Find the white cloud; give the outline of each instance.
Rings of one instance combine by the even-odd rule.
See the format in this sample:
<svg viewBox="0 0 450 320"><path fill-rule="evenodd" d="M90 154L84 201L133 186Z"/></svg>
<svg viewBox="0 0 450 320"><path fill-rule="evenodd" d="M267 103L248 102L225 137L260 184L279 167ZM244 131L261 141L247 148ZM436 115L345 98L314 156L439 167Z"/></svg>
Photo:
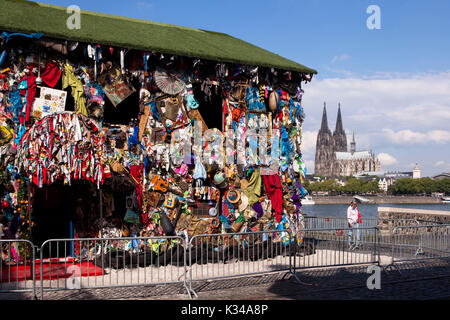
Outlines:
<svg viewBox="0 0 450 320"><path fill-rule="evenodd" d="M302 141L301 148L302 154L315 154L316 143L317 139L317 131L303 131L302 134Z"/></svg>
<svg viewBox="0 0 450 320"><path fill-rule="evenodd" d="M317 135L317 131L303 131L302 134L302 140L301 149L303 161L304 161L307 169L307 173L311 173L314 172L315 162L315 155Z"/></svg>
<svg viewBox="0 0 450 320"><path fill-rule="evenodd" d="M317 133L320 128L323 108L323 103L326 102L329 128L334 132L338 106L340 102L344 129L348 135L355 129L356 146L357 150L372 150L376 153L387 153L397 160L394 170L409 170L408 165L412 156L424 165L422 171L423 175L433 175L437 169L434 165L438 160L450 158L450 70L442 73L377 73L369 77L365 76L357 76L351 72L341 73L339 78L329 78L321 79L320 74L309 83L304 86L303 106L306 113L306 119L304 123L304 132ZM351 138L346 141L350 145Z"/></svg>
<svg viewBox="0 0 450 320"><path fill-rule="evenodd" d="M385 75L385 79L367 79L352 77L343 79L341 78L315 79L305 87L304 102L305 108L317 108L321 114L323 102L327 102L328 119L334 121L338 103L340 102L343 115L344 127L348 127L349 121L364 125L368 123L373 124L389 124L389 128L398 130L419 128L426 129L438 128L442 129L447 128L450 121L450 71L441 74L419 75L405 77L401 74L397 77Z"/></svg>
<svg viewBox="0 0 450 320"><path fill-rule="evenodd" d="M450 161L446 161L440 160L433 165L437 168L437 172L436 173L446 172L450 172Z"/></svg>
<svg viewBox="0 0 450 320"><path fill-rule="evenodd" d="M387 128L383 128L382 130L386 136L392 143L397 144L419 144L438 143L442 144L445 143L450 142L450 131L442 130L434 130L423 133L410 130L401 130L397 132Z"/></svg>
<svg viewBox="0 0 450 320"><path fill-rule="evenodd" d="M337 55L339 56L334 56L331 62L332 63L348 60L350 57L349 55L344 53L345 54Z"/></svg>
<svg viewBox="0 0 450 320"><path fill-rule="evenodd" d="M398 162L396 158L387 153L379 153L377 157L379 160L382 166L391 166L397 163Z"/></svg>

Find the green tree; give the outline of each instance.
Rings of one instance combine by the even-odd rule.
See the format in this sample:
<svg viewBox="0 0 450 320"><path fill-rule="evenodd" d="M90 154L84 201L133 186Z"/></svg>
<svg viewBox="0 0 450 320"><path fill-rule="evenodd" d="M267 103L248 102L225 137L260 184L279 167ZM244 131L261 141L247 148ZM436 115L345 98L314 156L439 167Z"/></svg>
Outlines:
<svg viewBox="0 0 450 320"><path fill-rule="evenodd" d="M303 183L302 184L303 187L308 191L310 191L310 183L311 185L310 181L305 179Z"/></svg>
<svg viewBox="0 0 450 320"><path fill-rule="evenodd" d="M334 179L329 179L319 182L311 182L309 185L309 189L306 189L310 192L325 191L340 192L340 188L341 188L337 181Z"/></svg>
<svg viewBox="0 0 450 320"><path fill-rule="evenodd" d="M450 179L434 180L430 178L427 177L418 179L407 178L403 178L399 179L392 185L388 188L388 192L395 195L400 194L424 194L422 193L430 194L434 192L450 193Z"/></svg>
<svg viewBox="0 0 450 320"><path fill-rule="evenodd" d="M436 188L434 192L439 192L441 193L450 194L450 178L446 178L444 179L436 180L435 183L435 188Z"/></svg>
<svg viewBox="0 0 450 320"><path fill-rule="evenodd" d="M353 177L350 177L345 183L345 184L342 189L345 193L355 194L357 193L361 193L362 191L363 180L358 179Z"/></svg>
<svg viewBox="0 0 450 320"><path fill-rule="evenodd" d="M375 192L380 192L379 186L378 185L378 181L376 180L370 180L372 181L367 181L363 186L362 192L368 193Z"/></svg>

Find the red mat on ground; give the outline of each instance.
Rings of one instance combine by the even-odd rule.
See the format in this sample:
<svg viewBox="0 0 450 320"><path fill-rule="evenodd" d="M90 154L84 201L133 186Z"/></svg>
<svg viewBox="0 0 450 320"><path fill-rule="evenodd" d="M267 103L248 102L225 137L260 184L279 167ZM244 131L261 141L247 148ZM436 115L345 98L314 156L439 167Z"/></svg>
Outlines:
<svg viewBox="0 0 450 320"><path fill-rule="evenodd" d="M103 269L88 261L80 262L75 262L71 259L64 261L65 260L49 259L45 259L42 264L42 272L43 280L53 280L67 278L72 276L77 277L98 276L103 275ZM1 264L1 275L0 282L14 282L32 280L32 265L29 263L21 265L9 265ZM36 260L36 280L40 280L41 272L41 264L39 260Z"/></svg>

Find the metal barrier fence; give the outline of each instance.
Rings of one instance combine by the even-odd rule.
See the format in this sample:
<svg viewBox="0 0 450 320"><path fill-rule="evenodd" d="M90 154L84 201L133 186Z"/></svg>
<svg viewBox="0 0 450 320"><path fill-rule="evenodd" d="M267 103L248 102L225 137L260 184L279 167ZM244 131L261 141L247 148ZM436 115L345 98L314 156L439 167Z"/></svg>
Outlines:
<svg viewBox="0 0 450 320"><path fill-rule="evenodd" d="M348 228L348 223L346 217L335 217L331 216L327 217L315 216L303 216L304 221L306 229L339 229ZM440 223L437 221L426 220L420 219L390 219L368 218L363 218L360 227L364 228L368 228L377 227L379 223L386 223L391 222L394 227L412 223L422 224L431 223Z"/></svg>
<svg viewBox="0 0 450 320"><path fill-rule="evenodd" d="M296 253L296 241L289 232L277 230L272 231L264 231L248 233L218 234L212 234L196 235L190 239L188 251L188 261L190 262L188 270L188 279L190 291L196 295L195 291L192 288L193 281L235 277L284 271L288 273L295 274L294 270L295 268L293 261Z"/></svg>
<svg viewBox="0 0 450 320"><path fill-rule="evenodd" d="M2 258L0 261L0 293L13 293L32 292L32 299L35 299L36 293L36 285L35 276L36 272L35 265L35 247L30 241L24 240L8 240L2 239L0 241Z"/></svg>
<svg viewBox="0 0 450 320"><path fill-rule="evenodd" d="M391 264L386 267L387 268L393 266L399 271L398 264L399 262L445 258L450 258L450 224L430 224L428 225L404 226L395 227L392 233L392 242Z"/></svg>
<svg viewBox="0 0 450 320"><path fill-rule="evenodd" d="M188 241L182 237L149 237L65 239L49 240L43 243L39 251L39 259L36 259L36 248L31 242L24 240L1 240L2 250L5 254L0 264L1 278L1 292L32 292L34 297L44 298L44 292L64 290L74 290L166 284L182 284L190 298L196 294L192 284L197 281L257 275L274 272L285 272L285 276L290 274L301 283L295 272L300 269L366 264L380 264L380 235L377 227L361 227L351 229L347 228L303 229L296 238L285 230L264 231L247 233L195 235ZM392 251L389 245L385 259L392 258L391 265L393 266L402 261L450 257L450 224L417 225L395 227L391 234ZM15 257L17 265L7 264L8 254L12 256L18 252Z"/></svg>
<svg viewBox="0 0 450 320"><path fill-rule="evenodd" d="M396 228L394 227L409 225L434 224L440 223L439 221L435 221L420 219L409 219L405 218L399 219L390 219L368 218L363 218L361 224L360 222L359 227L363 228L367 228L380 227L383 225L388 225L389 235L384 235L383 232L379 235L379 240L380 244L391 245L391 239L392 241L391 232ZM306 229L348 229L348 224L346 217L336 217L304 216L304 224Z"/></svg>
<svg viewBox="0 0 450 320"><path fill-rule="evenodd" d="M306 229L344 229L348 228L348 223L346 217L332 217L308 216L304 216L304 221ZM378 218L363 218L360 227L363 228L368 228L377 227Z"/></svg>
<svg viewBox="0 0 450 320"><path fill-rule="evenodd" d="M306 229L302 231L303 237L303 245L298 247L299 250L294 261L296 269L301 269L323 267L332 267L349 265L368 264L380 264L379 239L379 230L375 227L368 227L348 228L340 229Z"/></svg>
<svg viewBox="0 0 450 320"><path fill-rule="evenodd" d="M305 229L301 231L298 239L285 231L270 231L247 233L223 234L209 234L194 236L189 243L189 261L197 261L190 264L188 272L188 280L190 291L196 295L191 285L194 281L245 276L275 272L286 272L285 276L291 274L297 281L302 283L295 273L296 269L364 264L380 264L380 258L378 247L378 228L333 229Z"/></svg>
<svg viewBox="0 0 450 320"><path fill-rule="evenodd" d="M40 252L40 295L42 300L45 291L52 291L76 289L88 289L152 285L157 284L183 283L186 290L185 264L186 266L185 239L174 236L172 237L151 237L101 238L66 239L50 240L43 243Z"/></svg>

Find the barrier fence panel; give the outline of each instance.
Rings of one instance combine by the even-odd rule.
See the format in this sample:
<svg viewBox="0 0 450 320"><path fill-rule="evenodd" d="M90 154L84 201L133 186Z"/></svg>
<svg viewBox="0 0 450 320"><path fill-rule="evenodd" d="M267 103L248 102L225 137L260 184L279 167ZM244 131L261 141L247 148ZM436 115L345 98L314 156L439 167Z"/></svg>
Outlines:
<svg viewBox="0 0 450 320"><path fill-rule="evenodd" d="M185 240L180 237L174 236L172 237L152 237L100 238L66 239L49 240L43 243L40 252L40 269L39 273L41 300L45 291L73 290L149 285L158 284L183 283L187 290L185 272L186 260L185 249Z"/></svg>
<svg viewBox="0 0 450 320"><path fill-rule="evenodd" d="M398 226L430 224L438 223L438 221L432 221L421 219L405 219L407 218L395 219L363 218L361 224L360 222L359 227L364 228L380 227L385 226L385 229L389 230L388 234L381 233L379 236L379 243L385 245L391 245L391 239L392 241L391 233L394 228ZM347 217L336 217L304 216L305 229L344 229L348 228Z"/></svg>
<svg viewBox="0 0 450 320"><path fill-rule="evenodd" d="M295 257L296 247L294 239L289 232L277 230L275 231L264 231L248 233L218 234L212 234L196 235L191 238L187 255L189 264L188 273L188 279L191 292L196 293L192 288L192 281L207 280L261 274L279 271L294 272L293 257Z"/></svg>
<svg viewBox="0 0 450 320"><path fill-rule="evenodd" d="M392 232L392 252L391 256L392 260L391 265L397 267L396 263L408 261L444 258L450 257L450 224L427 224L429 225L402 226L396 227Z"/></svg>
<svg viewBox="0 0 450 320"><path fill-rule="evenodd" d="M340 229L306 229L302 231L303 242L298 246L297 254L295 258L295 269L338 266L365 264L380 264L379 239L379 230L375 227L370 228L364 227L354 228L350 229L349 227Z"/></svg>
<svg viewBox="0 0 450 320"><path fill-rule="evenodd" d="M35 267L35 247L30 241L24 240L8 240L2 239L0 241L1 249L0 272L0 293L15 293L32 292L32 298L34 301L36 294L36 287L35 276L36 272Z"/></svg>
<svg viewBox="0 0 450 320"><path fill-rule="evenodd" d="M346 217L337 217L329 216L331 217L309 216L304 216L305 225L306 229L339 229L348 228L348 223ZM377 227L378 218L363 218L360 227L365 228Z"/></svg>

